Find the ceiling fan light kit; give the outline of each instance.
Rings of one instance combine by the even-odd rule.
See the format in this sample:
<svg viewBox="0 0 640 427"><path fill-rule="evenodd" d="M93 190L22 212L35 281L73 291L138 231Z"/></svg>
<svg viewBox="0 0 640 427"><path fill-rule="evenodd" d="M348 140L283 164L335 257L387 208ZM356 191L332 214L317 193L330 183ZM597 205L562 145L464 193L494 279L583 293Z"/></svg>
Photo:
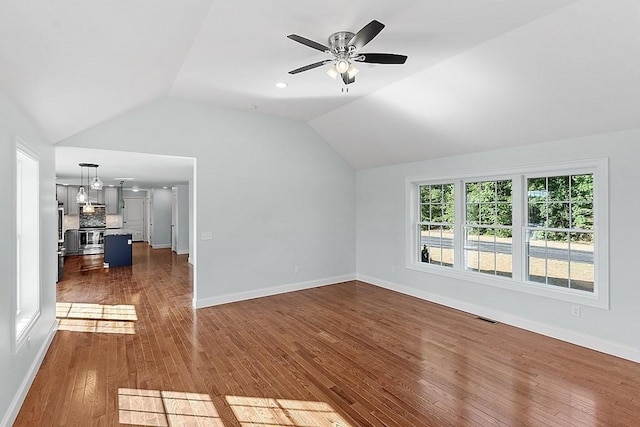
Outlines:
<svg viewBox="0 0 640 427"><path fill-rule="evenodd" d="M355 75L360 71L355 67L354 62L359 62L381 64L404 64L408 56L385 53L359 53L358 50L367 44L382 31L385 25L375 19L356 33L345 31L333 33L328 38L329 47L295 34L290 34L287 38L333 56L333 58L321 61L289 71L289 74L295 74L322 66L328 63L333 63L332 67L327 71L328 75L335 79L340 75L345 85L355 82Z"/></svg>

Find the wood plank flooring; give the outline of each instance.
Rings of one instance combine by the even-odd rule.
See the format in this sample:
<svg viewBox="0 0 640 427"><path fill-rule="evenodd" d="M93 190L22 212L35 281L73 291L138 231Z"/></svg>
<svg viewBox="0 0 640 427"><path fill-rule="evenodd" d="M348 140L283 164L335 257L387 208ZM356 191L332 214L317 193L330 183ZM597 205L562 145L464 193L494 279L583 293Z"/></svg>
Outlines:
<svg viewBox="0 0 640 427"><path fill-rule="evenodd" d="M108 426L118 425L185 426L524 426L638 426L640 422L640 365L500 324L487 323L470 315L356 281L198 310L191 309L191 271L185 256L176 256L167 249L151 250L145 243L134 244L134 266L102 270L101 256L68 259L64 279L58 285L59 317L63 330L59 330L14 425L19 426Z"/></svg>

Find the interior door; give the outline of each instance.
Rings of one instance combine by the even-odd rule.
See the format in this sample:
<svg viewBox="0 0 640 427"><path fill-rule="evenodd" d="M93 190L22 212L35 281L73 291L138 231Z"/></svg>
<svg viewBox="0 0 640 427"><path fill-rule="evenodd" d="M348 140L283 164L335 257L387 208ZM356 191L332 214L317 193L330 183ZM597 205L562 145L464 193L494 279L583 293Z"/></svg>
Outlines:
<svg viewBox="0 0 640 427"><path fill-rule="evenodd" d="M132 241L142 241L144 234L144 216L145 200L141 198L127 198L125 201L125 207L123 211L123 218L124 228L132 232Z"/></svg>
<svg viewBox="0 0 640 427"><path fill-rule="evenodd" d="M173 252L177 252L177 231L176 227L178 223L177 212L177 189L174 187L172 190L172 205L171 228L171 246Z"/></svg>

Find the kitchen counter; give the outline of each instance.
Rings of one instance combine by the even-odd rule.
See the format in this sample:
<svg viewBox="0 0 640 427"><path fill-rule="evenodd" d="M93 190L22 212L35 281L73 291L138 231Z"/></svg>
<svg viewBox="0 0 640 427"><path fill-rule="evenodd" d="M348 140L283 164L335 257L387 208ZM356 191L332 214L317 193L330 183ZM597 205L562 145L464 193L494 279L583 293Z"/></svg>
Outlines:
<svg viewBox="0 0 640 427"><path fill-rule="evenodd" d="M109 228L105 230L105 236L112 235L125 235L129 234L132 235L135 233L132 231L127 229L121 228Z"/></svg>

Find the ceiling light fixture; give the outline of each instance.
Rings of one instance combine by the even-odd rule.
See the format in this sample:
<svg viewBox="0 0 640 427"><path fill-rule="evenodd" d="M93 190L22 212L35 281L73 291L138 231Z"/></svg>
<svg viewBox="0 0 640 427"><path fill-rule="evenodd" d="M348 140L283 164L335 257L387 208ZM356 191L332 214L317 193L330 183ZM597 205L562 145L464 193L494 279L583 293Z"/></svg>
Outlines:
<svg viewBox="0 0 640 427"><path fill-rule="evenodd" d="M286 82L278 82L277 84L276 82L276 87L280 89L283 89L289 86L288 85Z"/></svg>
<svg viewBox="0 0 640 427"><path fill-rule="evenodd" d="M332 56L332 58L323 60L289 71L289 74L296 74L323 66L329 63L333 63L332 68L327 71L328 75L336 80L339 75L346 86L355 82L355 76L359 70L353 66L353 62L358 62L374 64L404 64L407 59L406 55L383 53L363 53L359 51L379 34L385 26L377 20L372 20L355 34L348 31L340 31L329 35L327 46L296 34L287 35L289 39Z"/></svg>
<svg viewBox="0 0 640 427"><path fill-rule="evenodd" d="M95 175L89 187L94 190L102 190L104 185L102 181L100 179L97 174L97 169L99 165L93 165L93 166L95 170Z"/></svg>
<svg viewBox="0 0 640 427"><path fill-rule="evenodd" d="M81 167L81 171L80 186L76 195L76 202L79 204L86 203L87 199L87 195L83 186L83 179L84 163L82 163L78 165Z"/></svg>
<svg viewBox="0 0 640 427"><path fill-rule="evenodd" d="M102 189L103 185L102 181L98 178L97 173L97 169L99 165L91 163L80 163L81 170L80 187L76 196L76 200L78 204L84 203L84 212L94 212L94 207L91 202L88 192L92 189L97 191ZM89 179L90 171L87 171L86 179L87 187L87 192L83 185L83 180L84 172L83 174L85 168L95 168L95 176L92 182L89 184Z"/></svg>
<svg viewBox="0 0 640 427"><path fill-rule="evenodd" d="M351 64L346 59L342 58L339 58L335 64L336 71L341 74L347 72L348 69Z"/></svg>

